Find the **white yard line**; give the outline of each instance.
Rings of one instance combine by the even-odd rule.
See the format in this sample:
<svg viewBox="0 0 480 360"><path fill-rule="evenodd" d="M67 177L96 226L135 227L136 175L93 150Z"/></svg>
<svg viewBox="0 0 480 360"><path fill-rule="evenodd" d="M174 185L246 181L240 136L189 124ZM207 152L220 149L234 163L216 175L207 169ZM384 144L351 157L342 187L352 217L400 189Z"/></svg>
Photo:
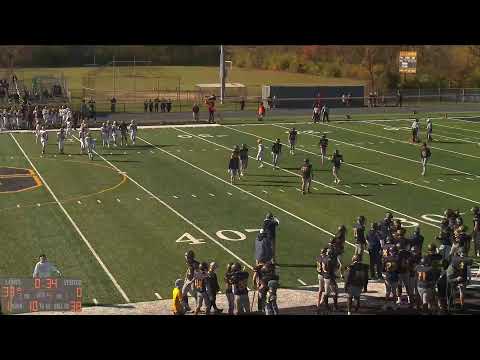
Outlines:
<svg viewBox="0 0 480 360"><path fill-rule="evenodd" d="M215 196L215 195L211 193L208 194L213 197Z"/></svg>
<svg viewBox="0 0 480 360"><path fill-rule="evenodd" d="M93 298L93 303L96 305L98 305L98 300L95 298Z"/></svg>
<svg viewBox="0 0 480 360"><path fill-rule="evenodd" d="M86 238L78 226L66 210L48 184L27 155L13 134L10 134L12 138L15 142L26 159L30 164L40 179L52 196L62 211L65 215L88 248L95 258L112 282L123 298L127 303L131 303L128 297L124 291L98 255Z"/></svg>
<svg viewBox="0 0 480 360"><path fill-rule="evenodd" d="M422 220L393 209L387 207L364 198L355 195L337 188L320 182L312 179L312 182L317 183L325 187L350 196L359 200L381 208L401 215L408 218L413 219L418 222L437 228L439 228L439 226ZM228 126L225 127L235 131L253 136L257 138L260 138L273 143L274 141L264 137L237 129L232 129ZM300 176L300 175L285 169L281 168L280 169L293 175ZM199 138L210 143L211 141L201 138ZM193 136L197 136L191 133L187 133ZM214 144L219 145L213 142L211 142ZM301 151L309 152L305 150Z"/></svg>
<svg viewBox="0 0 480 360"><path fill-rule="evenodd" d="M231 255L241 262L250 269L253 270L253 267L214 238L194 223L157 196L149 190L143 186L129 175L125 174L128 179L151 197L155 199L161 204L183 220L189 224L224 250ZM97 155L111 167L118 172L122 171L116 166L104 157L98 153L99 152L94 151ZM153 146L161 151L166 152L166 151L162 149L151 144L148 145ZM137 138L145 142L144 140L139 137ZM80 140L76 137L73 137L78 141ZM62 205L59 203L60 207Z"/></svg>
<svg viewBox="0 0 480 360"><path fill-rule="evenodd" d="M305 286L306 285L308 284L306 283L302 280L301 279L297 279L298 282Z"/></svg>
<svg viewBox="0 0 480 360"><path fill-rule="evenodd" d="M160 300L164 299L156 292L153 294Z"/></svg>
<svg viewBox="0 0 480 360"><path fill-rule="evenodd" d="M315 180L312 181L325 187L352 197L359 200L392 212L414 220L432 227L439 228L439 226L422 220L393 209L387 207L369 200L363 198L342 190L334 187ZM224 148L229 151L232 151L227 147L219 144L209 140L205 139L194 134L183 130L177 129L179 131L217 146L220 146ZM261 138L267 141L272 142L272 140L253 134L243 131L236 129L232 129L232 130L247 134L253 136L257 138ZM285 169L279 168L281 170L290 174L300 177L301 175ZM240 188L238 188L242 191L246 191ZM299 218L303 221L307 221L306 220ZM266 163L270 166L273 165ZM285 212L286 210L281 209ZM216 177L213 173L212 175ZM222 178L221 180L225 182ZM250 156L250 158L254 158ZM225 127L229 128L228 126Z"/></svg>
<svg viewBox="0 0 480 360"><path fill-rule="evenodd" d="M439 189L433 188L429 186L418 184L413 181L411 181L399 178L380 172L359 166L345 162L344 164L364 171L372 173L392 179L403 182L403 183L408 184L440 193L457 198L470 202L475 203L479 203L480 201L472 199L467 198L459 195L447 192ZM305 150L300 150L302 151L311 154L315 156L319 157L321 156L315 153ZM307 135L314 137L321 137L314 134L308 134L307 132L306 136ZM345 144L356 147L360 147L349 143ZM275 125L278 127L284 128L283 126ZM424 182L429 183L427 180L423 180ZM396 182L391 184L396 185ZM366 148L365 148L365 150L371 150ZM469 178L467 178L473 180L475 179Z"/></svg>
<svg viewBox="0 0 480 360"><path fill-rule="evenodd" d="M292 213L287 210L280 207L252 193L213 174L204 169L197 166L178 156L163 149L157 147L148 141L143 139L139 137L140 140L154 147L168 155L175 158L180 161L218 180L223 183L232 187L264 203L281 211L286 214L291 216L321 231L330 236L334 236L334 234L325 229L310 222ZM183 130L184 129L176 129L180 132L184 132L192 136L210 143L213 143L213 142ZM220 144L214 143L216 146L220 146L230 151L232 150ZM249 156L253 159L255 157ZM353 244L350 245L354 246Z"/></svg>
<svg viewBox="0 0 480 360"><path fill-rule="evenodd" d="M101 200L97 199L97 203L100 204L101 204Z"/></svg>

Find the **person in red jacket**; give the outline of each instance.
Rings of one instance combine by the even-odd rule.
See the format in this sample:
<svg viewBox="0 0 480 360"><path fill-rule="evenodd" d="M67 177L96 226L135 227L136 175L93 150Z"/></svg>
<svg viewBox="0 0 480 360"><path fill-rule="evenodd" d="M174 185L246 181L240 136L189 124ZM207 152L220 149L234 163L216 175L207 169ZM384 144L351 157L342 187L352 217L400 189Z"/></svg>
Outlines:
<svg viewBox="0 0 480 360"><path fill-rule="evenodd" d="M266 110L264 105L262 101L259 105L258 111L257 113L258 117L258 121L262 121L265 115Z"/></svg>

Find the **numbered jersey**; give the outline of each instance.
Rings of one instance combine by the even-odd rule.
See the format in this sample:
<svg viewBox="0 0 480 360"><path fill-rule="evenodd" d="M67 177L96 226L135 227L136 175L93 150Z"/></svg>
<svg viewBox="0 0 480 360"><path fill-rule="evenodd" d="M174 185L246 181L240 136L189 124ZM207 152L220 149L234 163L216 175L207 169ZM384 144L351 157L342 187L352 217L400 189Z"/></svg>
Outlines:
<svg viewBox="0 0 480 360"><path fill-rule="evenodd" d="M249 276L248 272L246 272L240 271L233 274L232 277L233 287L233 291L234 295L244 295L248 294L248 276Z"/></svg>
<svg viewBox="0 0 480 360"><path fill-rule="evenodd" d="M301 171L302 177L307 179L311 177L312 173L312 165L308 164L308 165L306 164L301 167Z"/></svg>
<svg viewBox="0 0 480 360"><path fill-rule="evenodd" d="M289 132L289 141L291 142L295 142L296 140L297 134L298 134L296 130L293 130Z"/></svg>
<svg viewBox="0 0 480 360"><path fill-rule="evenodd" d="M320 147L325 148L328 146L328 139L326 138L321 138L319 142Z"/></svg>
<svg viewBox="0 0 480 360"><path fill-rule="evenodd" d="M207 281L208 275L206 272L200 271L196 271L194 274L194 287L197 292L201 292L201 293L206 291Z"/></svg>
<svg viewBox="0 0 480 360"><path fill-rule="evenodd" d="M42 143L43 142L47 142L48 140L48 132L44 130L42 130L41 132L40 130L40 135Z"/></svg>

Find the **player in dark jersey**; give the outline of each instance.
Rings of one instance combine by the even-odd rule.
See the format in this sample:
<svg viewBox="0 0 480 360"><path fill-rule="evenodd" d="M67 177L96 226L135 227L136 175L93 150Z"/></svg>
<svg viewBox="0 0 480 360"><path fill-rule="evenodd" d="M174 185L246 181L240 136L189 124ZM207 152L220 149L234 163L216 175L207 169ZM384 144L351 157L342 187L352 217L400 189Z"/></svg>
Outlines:
<svg viewBox="0 0 480 360"><path fill-rule="evenodd" d="M295 128L292 128L289 133L288 138L289 143L290 147L290 154L293 155L294 155L295 147L296 142L298 133Z"/></svg>
<svg viewBox="0 0 480 360"><path fill-rule="evenodd" d="M323 134L319 142L321 157L322 167L324 163L324 159L328 158L327 157L327 154L328 140L326 136L326 134Z"/></svg>
<svg viewBox="0 0 480 360"><path fill-rule="evenodd" d="M322 258L322 262L321 264L325 290L322 295L321 305L323 304L327 312L330 311L328 303L328 299L331 293L333 293L333 298L334 306L335 310L338 310L338 287L336 281L336 277L337 261L331 249L327 249L326 255Z"/></svg>
<svg viewBox="0 0 480 360"><path fill-rule="evenodd" d="M426 143L424 142L421 148L420 153L422 165L422 176L424 176L426 171L427 163L429 160L431 156L431 152Z"/></svg>
<svg viewBox="0 0 480 360"><path fill-rule="evenodd" d="M410 245L411 247L416 249L421 253L423 245L424 239L423 235L421 235L420 231L420 227L417 226L413 235L410 239Z"/></svg>
<svg viewBox="0 0 480 360"><path fill-rule="evenodd" d="M339 184L341 180L340 179L339 177L338 177L341 165L341 164L344 160L343 159L343 154L342 156L339 152L339 150L335 150L331 160L332 164L333 164L332 171L334 178L334 182L335 184Z"/></svg>
<svg viewBox="0 0 480 360"><path fill-rule="evenodd" d="M208 264L204 262L204 263L200 264L199 269L194 272L194 285L197 297L197 305L194 314L197 315L199 314L203 303L205 303L205 311L206 315L210 315L210 300L208 296L207 290L208 268Z"/></svg>
<svg viewBox="0 0 480 360"><path fill-rule="evenodd" d="M433 141L432 136L433 129L431 119L427 119L427 127L426 131L427 135L427 140L428 142L432 142Z"/></svg>
<svg viewBox="0 0 480 360"><path fill-rule="evenodd" d="M405 288L407 293L409 305L413 305L413 300L412 291L410 287L411 283L410 277L411 263L411 252L407 249L404 248L399 250L398 255L398 279L399 279L397 292L398 296L398 304L401 300L401 296L402 284Z"/></svg>
<svg viewBox="0 0 480 360"><path fill-rule="evenodd" d="M334 237L330 243L333 247L335 254L337 258L339 272L340 276L343 280L344 277L343 272L343 256L345 247L346 237L346 228L344 225L340 225L339 227L338 225L337 231Z"/></svg>
<svg viewBox="0 0 480 360"><path fill-rule="evenodd" d="M385 243L387 236L391 236L392 235L393 221L393 215L390 212L386 213L385 218L380 222L379 227L379 232L381 240L384 244Z"/></svg>
<svg viewBox="0 0 480 360"><path fill-rule="evenodd" d="M465 290L467 282L468 274L468 267L473 264L473 259L467 258L466 259L465 254L462 248L460 248L457 255L453 256L451 260L450 264L446 271L447 275L449 288L452 290L458 289L459 295L460 305L460 309L464 311L464 302ZM455 291L451 291L452 298Z"/></svg>
<svg viewBox="0 0 480 360"><path fill-rule="evenodd" d="M471 235L474 243L474 247L475 255L480 258L480 209L477 205L471 209L471 210L473 217L473 230Z"/></svg>
<svg viewBox="0 0 480 360"><path fill-rule="evenodd" d="M432 312L435 307L435 298L434 291L436 283L434 272L432 266L431 259L428 257L423 257L419 265L417 265L415 270L417 286L417 289L422 307L422 310L425 312L429 311Z"/></svg>
<svg viewBox="0 0 480 360"><path fill-rule="evenodd" d="M232 267L233 272L231 276L234 298L236 310L236 315L246 313L250 313L250 304L248 294L248 288L247 288L249 273L241 270L241 267L239 263L235 263Z"/></svg>
<svg viewBox="0 0 480 360"><path fill-rule="evenodd" d="M381 265L381 250L382 246L377 223L372 223L371 228L367 234L366 238L368 245L368 251L370 259L370 273L371 279L382 279L381 272L382 272Z"/></svg>
<svg viewBox="0 0 480 360"><path fill-rule="evenodd" d="M359 216L356 223L353 227L353 233L356 244L356 247L355 254L360 256L361 260L363 256L363 253L366 247L365 228L366 220L364 216Z"/></svg>
<svg viewBox="0 0 480 360"><path fill-rule="evenodd" d="M217 294L220 289L216 273L215 272L218 267L216 263L212 262L209 267L208 271L207 284L207 293L209 298L210 304L208 310L211 311L212 306L215 312L215 313L219 313L223 312L223 309L218 308L216 304L216 298Z"/></svg>
<svg viewBox="0 0 480 360"><path fill-rule="evenodd" d="M195 260L195 256L194 251L190 250L185 253L185 258L187 267L187 271L186 271L184 284L182 290L182 301L185 311L191 311L188 302L188 293L190 292L192 296L196 299L196 292L194 286L194 275L195 271L199 268L199 262Z"/></svg>
<svg viewBox="0 0 480 360"><path fill-rule="evenodd" d="M262 227L268 238L268 240L271 245L272 263L275 263L276 259L276 230L279 225L279 219L269 212L267 214Z"/></svg>
<svg viewBox="0 0 480 360"><path fill-rule="evenodd" d="M313 176L313 171L312 166L309 161L310 160L305 158L304 163L300 169L300 170L302 181L301 189L304 196L306 194L306 190L309 194L310 193L310 189L311 183Z"/></svg>
<svg viewBox="0 0 480 360"><path fill-rule="evenodd" d="M128 136L127 138L128 127L124 120L123 120L119 126L119 127L121 134L121 146L128 146Z"/></svg>
<svg viewBox="0 0 480 360"><path fill-rule="evenodd" d="M229 160L228 168L228 172L230 176L231 184L234 184L235 177L237 177L239 181L240 180L239 169L240 164L240 160L238 156L234 153L233 152Z"/></svg>
<svg viewBox="0 0 480 360"><path fill-rule="evenodd" d="M361 259L359 255L354 255L352 259L352 264L349 265L346 270L347 274L345 284L345 289L348 295L347 302L347 314L351 316L352 302L354 297L356 301L355 312L359 311L360 303L360 295L363 289L367 287L368 281L368 265L361 263Z"/></svg>
<svg viewBox="0 0 480 360"><path fill-rule="evenodd" d="M233 315L234 313L234 297L232 288L233 286L232 278L231 277L233 273L232 267L234 263L229 263L227 266L226 272L224 277L225 289L225 293L227 298L228 306L228 315Z"/></svg>
<svg viewBox="0 0 480 360"><path fill-rule="evenodd" d="M241 149L239 150L240 168L240 175L243 177L246 173L248 165L248 161L249 157L248 154L248 150L249 150L246 144L243 144Z"/></svg>
<svg viewBox="0 0 480 360"><path fill-rule="evenodd" d="M282 144L280 143L280 139L276 139L276 142L273 144L271 149L273 162L273 167L274 169L278 169L278 164L282 149Z"/></svg>
<svg viewBox="0 0 480 360"><path fill-rule="evenodd" d="M384 274L386 292L385 297L386 301L395 300L399 300L397 295L398 275L398 253L395 246L393 246L388 248L387 252L382 259Z"/></svg>

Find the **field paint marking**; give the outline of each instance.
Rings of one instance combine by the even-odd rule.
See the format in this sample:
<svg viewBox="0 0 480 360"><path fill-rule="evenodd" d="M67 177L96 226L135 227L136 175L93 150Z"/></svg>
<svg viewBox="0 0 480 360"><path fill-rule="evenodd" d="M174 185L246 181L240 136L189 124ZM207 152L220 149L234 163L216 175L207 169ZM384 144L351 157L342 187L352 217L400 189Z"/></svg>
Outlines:
<svg viewBox="0 0 480 360"><path fill-rule="evenodd" d="M97 201L97 203L101 204L101 202L98 198Z"/></svg>
<svg viewBox="0 0 480 360"><path fill-rule="evenodd" d="M37 207L40 207L42 205L39 203L37 203Z"/></svg>
<svg viewBox="0 0 480 360"><path fill-rule="evenodd" d="M155 292L154 295L160 300L164 299L159 295L159 294Z"/></svg>
<svg viewBox="0 0 480 360"><path fill-rule="evenodd" d="M228 192L226 193L230 196L234 195L232 193Z"/></svg>
<svg viewBox="0 0 480 360"><path fill-rule="evenodd" d="M139 201L140 201L140 198L136 197L136 200Z"/></svg>
<svg viewBox="0 0 480 360"><path fill-rule="evenodd" d="M299 279L297 279L298 282L305 286L306 285L307 285L303 280Z"/></svg>
<svg viewBox="0 0 480 360"><path fill-rule="evenodd" d="M385 186L381 183L377 184L381 187Z"/></svg>
<svg viewBox="0 0 480 360"><path fill-rule="evenodd" d="M412 142L401 140L393 140L390 138L384 136L360 131L346 128L332 125L328 124L326 124L326 126L330 126L336 128L361 134L371 136L385 139L390 140L391 144L397 142L415 146L418 146L415 144L410 143ZM430 146L430 148L435 149L441 151L448 152L456 154L474 158L480 159L480 156L477 156L469 154L458 152L451 150L446 149L433 146ZM377 124L373 124L372 122L372 125L377 125L381 126L383 125Z"/></svg>
<svg viewBox="0 0 480 360"><path fill-rule="evenodd" d="M163 149L159 149L159 150L171 156L210 176L226 184L235 188L240 191L253 197L260 201L269 205L313 227L331 236L334 236L334 234L286 210L248 191L217 176L177 156ZM197 138L203 141L211 143L224 148L230 151L232 150L222 145L218 144L206 139L187 132L181 129L176 129L177 131L182 132ZM141 141L152 146L157 147L142 138L138 137ZM349 243L350 245L355 246L354 244ZM253 159L255 157L248 156ZM267 164L271 166L273 165Z"/></svg>
<svg viewBox="0 0 480 360"><path fill-rule="evenodd" d="M95 298L93 298L93 303L96 305L98 305L98 300Z"/></svg>
<svg viewBox="0 0 480 360"><path fill-rule="evenodd" d="M198 197L196 195L192 194L191 196L195 198Z"/></svg>
<svg viewBox="0 0 480 360"><path fill-rule="evenodd" d="M118 198L116 198L116 201L120 203L122 201Z"/></svg>
<svg viewBox="0 0 480 360"><path fill-rule="evenodd" d="M25 157L42 181L45 186L67 218L75 229L96 259L105 272L121 295L127 303L131 303L130 302L129 298L105 265L93 248L79 228L75 222L66 210L43 177L39 172L33 163L27 155L13 134L10 135L17 145ZM36 204L39 206L41 204Z"/></svg>
<svg viewBox="0 0 480 360"><path fill-rule="evenodd" d="M20 208L20 204L17 204L17 208Z"/></svg>
<svg viewBox="0 0 480 360"><path fill-rule="evenodd" d="M176 199L177 199L179 198L175 195L172 196Z"/></svg>
<svg viewBox="0 0 480 360"><path fill-rule="evenodd" d="M444 182L444 180L440 179L436 179L440 182Z"/></svg>
<svg viewBox="0 0 480 360"><path fill-rule="evenodd" d="M244 229L245 231L250 233L251 232L258 232L263 229Z"/></svg>
<svg viewBox="0 0 480 360"><path fill-rule="evenodd" d="M279 191L284 192L286 192L282 189L279 189Z"/></svg>
<svg viewBox="0 0 480 360"><path fill-rule="evenodd" d="M344 186L348 188L350 188L352 187L346 184Z"/></svg>
<svg viewBox="0 0 480 360"><path fill-rule="evenodd" d="M413 181L410 181L399 178L383 173L377 171L362 167L346 162L344 162L345 165L354 167L364 171L370 172L379 175L400 181L404 183L423 188L433 191L441 193L464 200L474 203L478 203L478 201L471 199L458 195L424 185L418 184ZM315 153L305 150L300 150L318 157L321 156ZM357 147L358 146L351 144L347 143L345 144L349 145ZM312 134L307 134L316 137L320 137ZM406 159L416 162L418 162L410 159ZM396 185L396 182L391 184ZM344 186L349 187L348 184ZM425 182L429 183L426 179ZM276 127L281 127L280 125ZM475 180L470 178L468 179ZM234 130L236 129L231 129ZM365 149L368 150L370 149ZM372 150L375 151L377 150Z"/></svg>
<svg viewBox="0 0 480 360"><path fill-rule="evenodd" d="M262 190L262 193L263 191L266 195L267 194L269 193L265 190Z"/></svg>
<svg viewBox="0 0 480 360"><path fill-rule="evenodd" d="M458 182L459 181L461 181L456 178L453 178L451 179Z"/></svg>
<svg viewBox="0 0 480 360"><path fill-rule="evenodd" d="M152 198L156 199L160 203L171 211L183 220L189 224L224 250L231 255L241 262L250 269L253 270L253 267L214 238L190 220L176 210L157 196L143 186L134 179L129 175L125 176L138 187L148 194ZM115 170L117 171L121 171L119 168L109 161L104 157L94 150L97 156L98 156ZM184 160L152 144L147 142L141 138L137 137L142 141L168 154L184 161ZM78 142L80 140L74 136L74 137Z"/></svg>
<svg viewBox="0 0 480 360"><path fill-rule="evenodd" d="M431 182L427 180L423 180L423 182L428 183L429 183Z"/></svg>
<svg viewBox="0 0 480 360"><path fill-rule="evenodd" d="M361 184L359 185L365 188L367 188L367 186L363 184Z"/></svg>
<svg viewBox="0 0 480 360"><path fill-rule="evenodd" d="M316 180L312 180L312 182L317 183L325 187L352 197L362 201L381 208L401 215L407 218L409 218L421 223L434 227L439 228L439 226L426 222L409 215L403 213L397 210L392 209L364 198L355 195L337 188L320 182ZM247 134L253 136L257 138L261 138L269 142L275 142L267 138L266 138L240 130L236 129L231 129L238 132ZM300 175L285 169L281 168L280 169L286 172L300 177ZM223 127L229 128L227 125ZM307 152L309 151L303 150L301 150Z"/></svg>
<svg viewBox="0 0 480 360"><path fill-rule="evenodd" d="M80 200L78 200L77 203L81 205L82 204Z"/></svg>
<svg viewBox="0 0 480 360"><path fill-rule="evenodd" d="M480 133L480 131L476 130L472 130L468 129L460 128L446 125L435 123L435 126L443 127L448 128L460 130L464 131ZM470 123L474 123L476 122L468 121ZM406 119L402 119L402 120L407 121ZM450 119L454 119L456 118L452 118Z"/></svg>
<svg viewBox="0 0 480 360"><path fill-rule="evenodd" d="M314 190L318 191L318 188L312 187Z"/></svg>
<svg viewBox="0 0 480 360"><path fill-rule="evenodd" d="M475 179L468 177L466 177L466 179L474 181Z"/></svg>
<svg viewBox="0 0 480 360"><path fill-rule="evenodd" d="M151 150L150 153L154 154L153 150L152 152Z"/></svg>
<svg viewBox="0 0 480 360"><path fill-rule="evenodd" d="M215 196L215 195L211 193L208 194L213 197Z"/></svg>

